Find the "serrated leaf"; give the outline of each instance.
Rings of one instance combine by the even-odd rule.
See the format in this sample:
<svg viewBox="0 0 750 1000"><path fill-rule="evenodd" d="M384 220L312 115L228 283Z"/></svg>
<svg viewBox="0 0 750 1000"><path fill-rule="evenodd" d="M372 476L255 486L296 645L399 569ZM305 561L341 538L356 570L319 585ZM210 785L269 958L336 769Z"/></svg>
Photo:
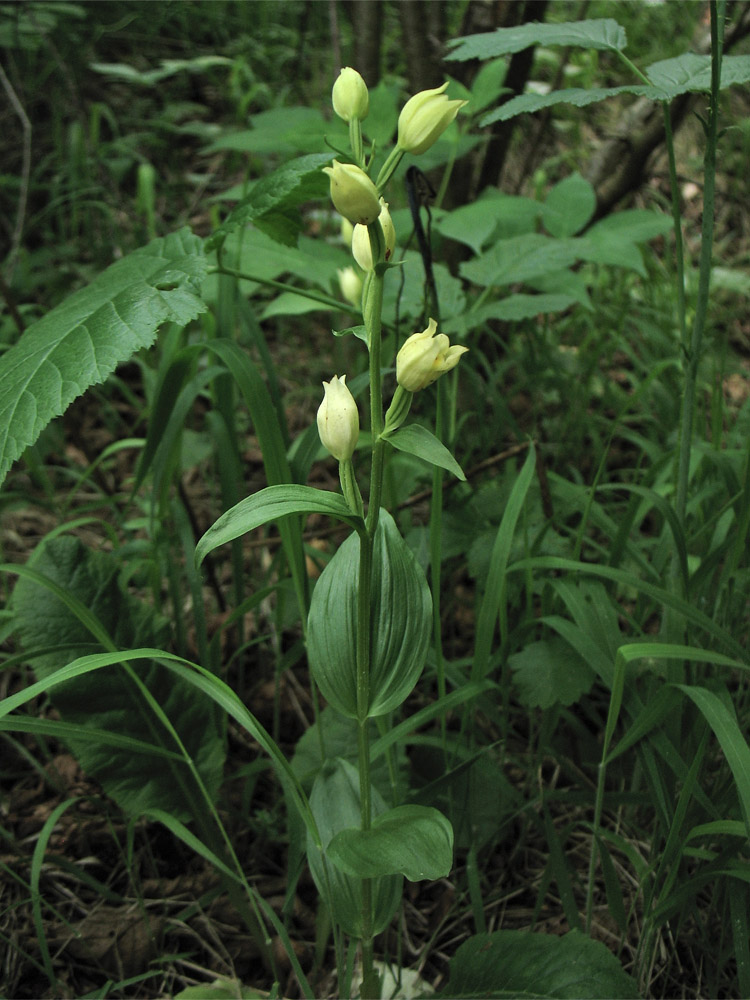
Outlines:
<svg viewBox="0 0 750 1000"><path fill-rule="evenodd" d="M711 56L687 52L676 58L658 61L647 68L646 74L654 85L668 92L670 97L690 91L700 91L709 92L711 87ZM750 81L750 55L724 55L722 60L720 85L722 89L735 84L744 84Z"/></svg>
<svg viewBox="0 0 750 1000"><path fill-rule="evenodd" d="M338 868L347 874L360 878L373 878L402 873L410 882L446 877L451 870L453 854L453 831L450 821L439 811L431 807L416 805L402 805L389 810L374 818L370 829L362 830L357 827L349 827L338 832L328 845L327 854Z"/></svg>
<svg viewBox="0 0 750 1000"><path fill-rule="evenodd" d="M625 30L614 19L606 18L556 24L530 22L511 28L501 28L491 32L477 34L452 40L448 44L456 48L446 56L447 60L464 61L474 59L486 60L515 53L536 45L548 47L555 46L578 46L591 49L621 51L625 49L627 42Z"/></svg>
<svg viewBox="0 0 750 1000"><path fill-rule="evenodd" d="M615 1000L636 1000L639 996L635 982L624 970L616 958L601 942L593 940L578 931L572 931L563 937L512 930L474 936L460 946L450 964L449 983L436 1000L459 997L469 1000L476 998L525 998L529 1000L594 1000L605 997Z"/></svg>
<svg viewBox="0 0 750 1000"><path fill-rule="evenodd" d="M85 288L79 290L26 330L17 343L3 354L0 363L0 484L14 461L35 441L46 425L92 385L103 382L118 365L128 360L137 350L151 345L161 324L170 321L183 326L207 309L198 292L207 269L202 241L187 228L152 242L112 265Z"/></svg>
<svg viewBox="0 0 750 1000"><path fill-rule="evenodd" d="M292 160L255 183L248 195L239 203L207 242L207 249L211 249L238 228L243 228L252 222L277 241L290 246L295 246L297 236L301 229L301 220L298 212L290 213L304 201L321 198L325 195L328 185L327 177L322 171L322 167L331 163L331 154L322 153L303 156Z"/></svg>
<svg viewBox="0 0 750 1000"><path fill-rule="evenodd" d="M341 520L355 528L362 528L362 519L353 513L341 495L302 485L289 484L269 486L246 498L227 511L206 531L197 544L195 555L196 561L199 565L209 552L221 545L232 541L266 523L296 514L320 513Z"/></svg>
<svg viewBox="0 0 750 1000"><path fill-rule="evenodd" d="M483 117L480 122L481 127L500 121L505 121L523 113L530 113L562 103L582 107L622 94L630 94L647 97L653 100L668 100L672 95L667 89L644 85L626 85L610 88L570 88L542 94L529 93L520 95L510 100Z"/></svg>
<svg viewBox="0 0 750 1000"><path fill-rule="evenodd" d="M534 231L536 220L543 207L531 198L505 195L491 189L478 199L445 214L436 225L443 235L466 244L478 255L493 235L506 238Z"/></svg>
<svg viewBox="0 0 750 1000"><path fill-rule="evenodd" d="M400 427L386 436L386 440L397 450L414 455L429 463L440 467L452 473L461 481L465 481L465 476L460 466L451 453L427 428L417 424L411 424L404 427Z"/></svg>
<svg viewBox="0 0 750 1000"><path fill-rule="evenodd" d="M530 233L508 239L500 240L481 256L461 264L460 271L463 277L481 286L500 286L537 279L573 265L578 258L574 240L560 240L537 234Z"/></svg>
<svg viewBox="0 0 750 1000"><path fill-rule="evenodd" d="M160 807L185 820L194 818L194 801L188 797L191 780L184 764L171 759L178 748L131 677L118 663L73 679L56 686L51 698L63 721L82 729L102 729L141 741L145 750L139 753L125 752L99 742L69 738L68 742L87 774L99 781L107 792L129 815L136 816L153 807ZM48 541L34 569L69 594L94 615L117 648L163 645L167 637L167 623L140 601L122 590L119 581L122 565L111 553L89 551L80 541L67 535ZM136 662L131 666L176 729L212 797L217 796L223 771L224 746L219 716L212 704L187 683L153 660ZM57 595L37 581L20 578L13 593L14 613L22 646L29 651L49 645L50 651L33 659L34 671L42 681L76 658L92 651L98 644L89 630ZM171 752L166 759L163 752L148 754L146 744Z"/></svg>
<svg viewBox="0 0 750 1000"><path fill-rule="evenodd" d="M381 509L373 547L371 595L371 617L372 629L370 675L370 700L365 713L372 717L383 715L400 705L413 689L424 666L432 626L431 595L422 569L401 536L390 514ZM308 657L314 677L327 701L343 714L351 718L358 718L356 675L357 597L359 574L359 537L353 534L342 544L317 581L312 598L308 621Z"/></svg>
<svg viewBox="0 0 750 1000"><path fill-rule="evenodd" d="M521 651L511 655L508 659L521 702L528 707L550 708L557 703L566 706L574 703L591 688L596 675L570 645L561 639L553 638L531 643Z"/></svg>
<svg viewBox="0 0 750 1000"><path fill-rule="evenodd" d="M581 231L593 216L596 206L596 194L592 185L578 173L574 173L555 185L549 192L542 209L542 221L545 228L552 236L560 238L569 237Z"/></svg>
<svg viewBox="0 0 750 1000"><path fill-rule="evenodd" d="M348 137L345 123L336 118L328 122L317 108L300 106L296 107L278 107L252 116L251 128L224 134L206 149L209 153L221 150L231 150L261 156L274 155L285 159L301 153L312 154L323 153L327 148L326 137L330 140L334 148L344 148ZM335 155L330 151L329 160Z"/></svg>

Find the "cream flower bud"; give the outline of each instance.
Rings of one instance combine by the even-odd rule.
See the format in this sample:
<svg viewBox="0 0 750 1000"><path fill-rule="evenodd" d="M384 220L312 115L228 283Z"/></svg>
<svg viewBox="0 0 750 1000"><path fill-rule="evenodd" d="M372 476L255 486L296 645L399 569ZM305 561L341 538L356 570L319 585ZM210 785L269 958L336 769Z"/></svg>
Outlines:
<svg viewBox="0 0 750 1000"><path fill-rule="evenodd" d="M361 303L363 285L362 280L353 267L350 266L337 271L341 293L346 300L358 309Z"/></svg>
<svg viewBox="0 0 750 1000"><path fill-rule="evenodd" d="M332 166L322 168L330 177L330 190L331 198L337 210L354 225L373 223L380 213L380 204L377 189L368 175L360 168L353 164L342 164L334 160Z"/></svg>
<svg viewBox="0 0 750 1000"><path fill-rule="evenodd" d="M352 252L356 261L363 270L371 270L373 266L371 246L367 227L363 225L355 225L352 236ZM395 228L390 215L388 204L381 196L380 202L381 208L379 219L385 242L385 257L386 261L390 260L394 250L396 242Z"/></svg>
<svg viewBox="0 0 750 1000"><path fill-rule="evenodd" d="M427 329L420 333L415 333L407 339L397 355L396 370L398 384L410 392L416 392L430 385L443 374L456 366L461 356L468 348L461 346L450 346L449 339L445 334L435 335L437 325L435 319L430 319Z"/></svg>
<svg viewBox="0 0 750 1000"><path fill-rule="evenodd" d="M346 245L351 245L351 243L354 227L349 220L342 216L341 218L340 233L342 242Z"/></svg>
<svg viewBox="0 0 750 1000"><path fill-rule="evenodd" d="M420 92L408 100L400 114L398 124L398 145L402 150L417 155L430 148L455 118L459 109L469 102L461 100L451 100L443 93L448 86L447 82L440 87Z"/></svg>
<svg viewBox="0 0 750 1000"><path fill-rule="evenodd" d="M324 398L317 412L317 423L321 441L326 449L339 461L345 461L351 459L356 446L359 434L359 419L356 403L345 383L346 376L334 376L330 383L324 381Z"/></svg>
<svg viewBox="0 0 750 1000"><path fill-rule="evenodd" d="M363 78L357 71L349 67L345 67L341 71L332 89L332 102L335 113L347 123L353 118L361 120L367 117L369 109L369 93Z"/></svg>

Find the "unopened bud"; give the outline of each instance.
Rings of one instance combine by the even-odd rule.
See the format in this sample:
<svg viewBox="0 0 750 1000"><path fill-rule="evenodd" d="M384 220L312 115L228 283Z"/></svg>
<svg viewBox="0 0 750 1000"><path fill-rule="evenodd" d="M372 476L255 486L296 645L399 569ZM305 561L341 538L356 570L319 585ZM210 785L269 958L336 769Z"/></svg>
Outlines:
<svg viewBox="0 0 750 1000"><path fill-rule="evenodd" d="M430 319L427 329L420 333L415 333L407 339L397 355L396 371L398 384L411 393L420 391L434 382L443 374L456 366L461 356L468 348L461 346L450 346L449 339L445 334L435 335L437 325L435 319Z"/></svg>
<svg viewBox="0 0 750 1000"><path fill-rule="evenodd" d="M354 225L359 224L366 225L376 220L380 212L380 204L377 189L368 175L360 168L353 164L342 164L334 160L332 166L322 168L330 177L330 190L331 198L337 210Z"/></svg>
<svg viewBox="0 0 750 1000"><path fill-rule="evenodd" d="M362 296L362 280L352 266L337 270L340 289L344 298L356 308L360 308Z"/></svg>
<svg viewBox="0 0 750 1000"><path fill-rule="evenodd" d="M317 412L317 423L321 441L326 449L340 462L350 460L356 447L359 434L359 418L356 403L345 383L346 376L334 376L330 382L323 382L324 390L324 398Z"/></svg>
<svg viewBox="0 0 750 1000"><path fill-rule="evenodd" d="M358 225L354 227L352 238L352 252L356 261L363 270L367 271L373 269L372 251L367 226ZM381 196L380 203L381 209L378 219L383 233L385 245L385 260L389 261L395 248L396 240L395 228L390 215L388 204Z"/></svg>
<svg viewBox="0 0 750 1000"><path fill-rule="evenodd" d="M361 75L351 67L345 67L341 71L332 89L332 102L335 113L347 123L354 118L362 120L367 116L369 109L369 96L367 87Z"/></svg>
<svg viewBox="0 0 750 1000"><path fill-rule="evenodd" d="M402 150L417 155L429 149L456 117L458 110L469 102L461 100L451 100L443 93L448 86L447 82L440 87L420 92L408 100L400 114L398 124L398 145Z"/></svg>

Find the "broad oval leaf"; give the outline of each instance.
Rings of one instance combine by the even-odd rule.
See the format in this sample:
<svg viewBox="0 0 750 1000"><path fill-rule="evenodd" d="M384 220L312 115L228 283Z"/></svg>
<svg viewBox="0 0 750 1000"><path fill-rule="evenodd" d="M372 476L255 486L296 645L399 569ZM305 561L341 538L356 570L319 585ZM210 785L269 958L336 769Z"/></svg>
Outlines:
<svg viewBox="0 0 750 1000"><path fill-rule="evenodd" d="M373 878L394 874L401 874L411 881L446 877L451 870L453 855L453 831L450 821L439 811L431 807L416 805L402 805L389 810L374 818L368 831L353 827L340 830L328 845L327 854L338 868L347 874L361 878Z"/></svg>
<svg viewBox="0 0 750 1000"><path fill-rule="evenodd" d="M307 836L307 852L310 869L321 896L328 904L335 919L347 933L357 938L362 935L362 879L343 872L326 858L331 841L342 830L359 824L361 814L358 771L352 764L339 757L325 764L315 781L310 800L310 805L321 838L323 852L316 846L309 832ZM400 875L392 874L373 881L373 933L380 933L388 925L401 899L403 881ZM371 791L371 805L374 817L386 812L387 805L375 787Z"/></svg>
<svg viewBox="0 0 750 1000"><path fill-rule="evenodd" d="M578 173L575 172L558 183L549 191L542 210L542 221L546 230L553 236L559 238L570 237L581 231L593 216L596 206L596 194L592 185Z"/></svg>
<svg viewBox="0 0 750 1000"><path fill-rule="evenodd" d="M152 345L159 327L168 320L183 326L207 309L198 292L208 269L202 241L187 228L153 241L110 266L89 285L79 290L25 331L18 342L4 354L0 368L0 484L14 461L35 441L46 425L92 385L103 382L119 364L128 360L138 349Z"/></svg>
<svg viewBox="0 0 750 1000"><path fill-rule="evenodd" d="M269 486L246 498L224 513L201 538L196 547L196 563L200 564L207 554L214 549L239 537L272 520L278 520L295 514L316 513L328 515L343 521L358 530L363 527L362 519L353 513L341 495L302 485L289 484Z"/></svg>
<svg viewBox="0 0 750 1000"><path fill-rule="evenodd" d="M390 514L381 508L378 528L375 534L372 565L370 697L366 715L373 718L397 708L412 690L423 668L431 632L431 595L422 569L401 536ZM360 537L352 534L340 547L319 578L313 593L308 621L308 657L315 679L328 702L344 715L357 719L356 664L357 599Z"/></svg>
<svg viewBox="0 0 750 1000"><path fill-rule="evenodd" d="M438 996L438 1000L447 1000L452 997L473 998L550 998L590 1000L606 997L616 1000L637 1000L639 994L635 982L624 970L617 959L601 942L593 940L578 931L572 931L563 937L517 930L508 930L475 935L460 946L450 964L450 977L446 988Z"/></svg>

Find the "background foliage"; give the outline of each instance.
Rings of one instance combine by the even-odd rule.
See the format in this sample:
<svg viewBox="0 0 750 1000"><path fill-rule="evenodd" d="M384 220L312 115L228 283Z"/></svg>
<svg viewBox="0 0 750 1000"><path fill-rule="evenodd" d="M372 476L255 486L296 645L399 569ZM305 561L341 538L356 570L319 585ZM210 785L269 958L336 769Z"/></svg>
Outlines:
<svg viewBox="0 0 750 1000"><path fill-rule="evenodd" d="M448 995L541 989L543 996L584 995L563 954L582 954L591 995L744 996L750 991L747 842L750 807L747 674L750 495L747 296L748 4L728 5L710 304L696 367L695 430L685 511L678 511L675 482L689 331L697 313L704 186L705 59L675 78L667 59L707 52L704 5L611 3L419 4L43 2L0 4L3 95L0 293L0 537L3 550L1 784L3 989L10 995L166 996L225 977L214 989L337 995L331 972L352 967L313 886L326 884L313 833L339 800L356 814L351 729L312 699L301 623L323 566L346 561L336 497L303 525L292 517L243 539L230 529L194 546L220 514L269 485L338 487L313 425L321 380L343 370L356 397L366 386L356 312L340 296L337 271L351 263L319 169L347 139L328 107L338 65L360 67L372 92L364 136L379 149L391 140L404 96L451 77L450 94L471 101L459 124L418 162L432 195L419 214L432 251L432 283L418 242L403 169L391 203L402 265L386 282L385 335L395 347L439 304L441 329L470 348L458 377L415 404L415 419L453 447L467 480L436 474L408 448L390 453L383 500L439 595L423 675L404 713L373 722L373 777L380 802L441 809L457 836L451 878L410 884L393 925L400 875L379 899L382 957ZM679 281L662 116L647 87L670 99L685 265ZM560 33L562 23L606 19L584 43ZM484 36L499 26L515 30L513 45ZM70 663L69 679L48 691L44 681ZM651 80L644 84L616 54L621 49ZM142 649L124 671L115 652ZM528 961L513 965L521 932ZM343 895L357 884L337 869Z"/></svg>

